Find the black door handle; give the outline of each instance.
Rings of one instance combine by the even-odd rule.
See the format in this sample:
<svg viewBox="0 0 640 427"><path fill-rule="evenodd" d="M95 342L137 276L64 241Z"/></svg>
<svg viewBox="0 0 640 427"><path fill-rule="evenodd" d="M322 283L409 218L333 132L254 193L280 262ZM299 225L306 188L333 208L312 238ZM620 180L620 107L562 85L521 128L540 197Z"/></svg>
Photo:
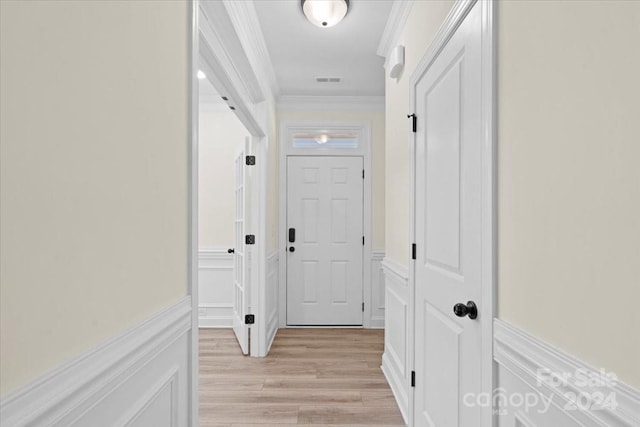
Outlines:
<svg viewBox="0 0 640 427"><path fill-rule="evenodd" d="M454 314L459 317L463 317L467 316L471 319L477 319L477 308L476 304L472 301L468 301L466 305L461 303L454 304L453 310Z"/></svg>
<svg viewBox="0 0 640 427"><path fill-rule="evenodd" d="M290 248L289 246L289 251L291 252L295 252L295 247L291 246Z"/></svg>
<svg viewBox="0 0 640 427"><path fill-rule="evenodd" d="M235 253L235 249L233 248L231 248L226 251L230 254Z"/></svg>
<svg viewBox="0 0 640 427"><path fill-rule="evenodd" d="M288 240L290 243L294 243L295 241L295 228L289 228L288 235Z"/></svg>

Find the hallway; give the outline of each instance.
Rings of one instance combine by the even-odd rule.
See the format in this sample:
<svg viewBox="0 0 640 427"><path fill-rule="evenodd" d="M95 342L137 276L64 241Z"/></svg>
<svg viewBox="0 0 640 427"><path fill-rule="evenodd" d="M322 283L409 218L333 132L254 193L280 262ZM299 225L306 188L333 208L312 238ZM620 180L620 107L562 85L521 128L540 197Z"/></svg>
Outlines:
<svg viewBox="0 0 640 427"><path fill-rule="evenodd" d="M200 425L204 427L220 427L256 425L265 426L279 426L288 424L333 426L368 425L402 426L403 421L390 389L380 369L384 330L342 329L280 329L267 358L253 358L242 356L232 329L200 329Z"/></svg>

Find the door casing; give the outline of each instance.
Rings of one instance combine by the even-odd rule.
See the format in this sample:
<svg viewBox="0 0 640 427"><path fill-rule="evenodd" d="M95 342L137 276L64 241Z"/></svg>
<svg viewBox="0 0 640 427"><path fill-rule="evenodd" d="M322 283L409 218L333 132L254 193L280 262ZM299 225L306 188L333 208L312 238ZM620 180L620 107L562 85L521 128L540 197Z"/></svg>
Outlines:
<svg viewBox="0 0 640 427"><path fill-rule="evenodd" d="M287 325L286 316L286 285L287 271L286 264L287 254L286 225L287 201L287 157L296 155L301 156L362 156L365 173L364 184L363 231L365 238L363 257L363 299L365 306L362 328L371 328L371 309L372 297L371 270L373 246L372 238L372 166L371 162L372 124L370 120L284 120L280 123L279 178L279 245L278 249L280 262L279 267L279 293L278 302L279 328L296 327ZM358 149L308 149L292 148L290 142L292 133L307 133L316 131L332 132L357 132L361 141Z"/></svg>
<svg viewBox="0 0 640 427"><path fill-rule="evenodd" d="M496 120L497 116L496 77L496 6L492 0L458 0L455 4L418 65L412 74L410 82L410 111L414 112L416 108L416 87L421 77L428 69L474 5L481 7L482 23L482 111L481 115L482 137L482 199L481 204L482 216L481 225L482 247L482 277L481 292L484 303L479 309L479 315L493 319L495 314L497 281L497 222L497 139ZM482 369L482 392L491 395L494 388L496 371L493 359L493 321L483 324L482 335L481 363ZM415 133L410 134L410 242L416 242L416 142ZM415 266L415 262L411 259L409 271L410 304L409 341L409 365L415 371ZM482 409L481 427L490 427L497 424L492 406ZM409 425L414 426L414 389L410 387L409 406Z"/></svg>

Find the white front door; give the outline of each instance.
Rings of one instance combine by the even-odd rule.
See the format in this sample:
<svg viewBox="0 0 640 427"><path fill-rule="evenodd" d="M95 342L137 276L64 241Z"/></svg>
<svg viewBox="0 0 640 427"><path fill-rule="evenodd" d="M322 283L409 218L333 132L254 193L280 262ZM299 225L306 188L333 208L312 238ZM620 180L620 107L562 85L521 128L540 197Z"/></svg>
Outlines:
<svg viewBox="0 0 640 427"><path fill-rule="evenodd" d="M491 318L469 315L462 317L472 307L466 303L471 300L481 308L482 260L481 219L482 184L481 69L481 8L476 4L448 42L417 82L415 94L417 122L416 145L416 212L415 221L416 243L415 280L415 369L414 420L416 426L479 426L482 408L464 403L474 401L481 389L482 322L491 322Z"/></svg>
<svg viewBox="0 0 640 427"><path fill-rule="evenodd" d="M363 325L363 157L316 157L287 157L287 254L287 325Z"/></svg>
<svg viewBox="0 0 640 427"><path fill-rule="evenodd" d="M250 281L249 273L250 259L250 246L245 244L245 239L248 221L247 217L249 212L248 205L249 198L248 183L248 173L246 163L246 155L249 151L249 140L248 137L244 148L237 156L235 162L235 227L234 286L233 317L233 329L244 355L249 353L249 334L248 327L245 321L245 316L248 312L248 293Z"/></svg>

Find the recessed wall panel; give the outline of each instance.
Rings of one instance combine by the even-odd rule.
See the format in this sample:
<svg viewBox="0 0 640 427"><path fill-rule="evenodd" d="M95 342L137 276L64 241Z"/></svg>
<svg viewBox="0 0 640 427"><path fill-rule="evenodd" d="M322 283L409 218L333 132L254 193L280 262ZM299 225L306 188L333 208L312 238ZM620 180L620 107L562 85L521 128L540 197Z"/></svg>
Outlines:
<svg viewBox="0 0 640 427"><path fill-rule="evenodd" d="M306 184L314 184L318 183L318 175L319 169L317 168L304 168L303 171L303 182Z"/></svg>
<svg viewBox="0 0 640 427"><path fill-rule="evenodd" d="M303 286L304 290L303 301L305 303L313 303L317 302L317 269L318 261L303 261Z"/></svg>
<svg viewBox="0 0 640 427"><path fill-rule="evenodd" d="M348 200L344 199L333 199L331 202L331 233L332 243L337 243L342 244L347 243L347 234Z"/></svg>
<svg viewBox="0 0 640 427"><path fill-rule="evenodd" d="M318 243L318 206L319 202L318 199L302 199L303 225L303 239L304 243Z"/></svg>
<svg viewBox="0 0 640 427"><path fill-rule="evenodd" d="M348 175L348 169L346 168L332 168L331 174L332 178L332 183L335 184L345 184L347 183Z"/></svg>
<svg viewBox="0 0 640 427"><path fill-rule="evenodd" d="M426 94L427 117L430 118L425 130L426 138L426 163L425 167L426 183L424 189L426 193L425 238L426 245L425 252L426 261L460 273L460 209L461 179L460 175L461 145L460 64L458 63L447 70Z"/></svg>
<svg viewBox="0 0 640 427"><path fill-rule="evenodd" d="M348 261L331 261L331 303L347 303L347 271Z"/></svg>

